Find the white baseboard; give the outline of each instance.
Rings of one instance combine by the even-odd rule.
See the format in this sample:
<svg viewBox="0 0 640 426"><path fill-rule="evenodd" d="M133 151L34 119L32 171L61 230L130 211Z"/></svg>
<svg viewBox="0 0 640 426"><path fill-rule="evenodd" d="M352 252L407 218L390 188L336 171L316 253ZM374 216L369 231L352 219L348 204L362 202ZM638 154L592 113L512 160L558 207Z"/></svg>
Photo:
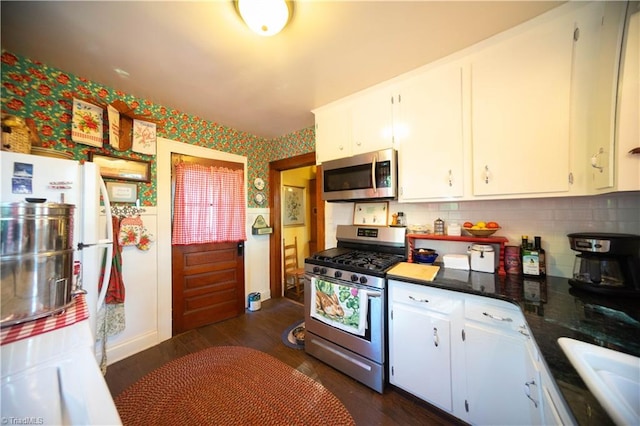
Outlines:
<svg viewBox="0 0 640 426"><path fill-rule="evenodd" d="M107 365L110 365L116 362L142 351L160 343L157 330L154 330L142 335L137 336L133 339L122 342L115 345L108 343L107 352Z"/></svg>

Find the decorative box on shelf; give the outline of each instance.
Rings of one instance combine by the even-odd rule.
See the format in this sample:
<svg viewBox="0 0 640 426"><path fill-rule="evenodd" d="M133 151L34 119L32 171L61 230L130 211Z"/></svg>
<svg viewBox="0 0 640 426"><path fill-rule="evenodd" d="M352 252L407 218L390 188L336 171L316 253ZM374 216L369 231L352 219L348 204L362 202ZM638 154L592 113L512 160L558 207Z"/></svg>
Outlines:
<svg viewBox="0 0 640 426"><path fill-rule="evenodd" d="M509 240L505 237L494 236L488 237L460 236L437 235L427 234L407 234L407 239L409 247L408 254L408 262L413 262L412 252L415 247L415 240L435 240L461 242L492 244L496 244L500 246L499 253L499 259L498 274L502 276L506 275L505 266L505 247Z"/></svg>

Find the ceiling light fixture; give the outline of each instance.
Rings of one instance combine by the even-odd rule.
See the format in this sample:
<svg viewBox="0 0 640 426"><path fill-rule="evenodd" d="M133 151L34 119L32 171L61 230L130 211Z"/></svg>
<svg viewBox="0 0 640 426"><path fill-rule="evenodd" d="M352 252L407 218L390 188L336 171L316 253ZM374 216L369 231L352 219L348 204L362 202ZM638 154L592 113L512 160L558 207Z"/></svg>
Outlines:
<svg viewBox="0 0 640 426"><path fill-rule="evenodd" d="M293 11L293 2L286 0L236 0L234 3L239 14L249 28L256 33L262 36L272 36L278 33L283 29L290 19Z"/></svg>

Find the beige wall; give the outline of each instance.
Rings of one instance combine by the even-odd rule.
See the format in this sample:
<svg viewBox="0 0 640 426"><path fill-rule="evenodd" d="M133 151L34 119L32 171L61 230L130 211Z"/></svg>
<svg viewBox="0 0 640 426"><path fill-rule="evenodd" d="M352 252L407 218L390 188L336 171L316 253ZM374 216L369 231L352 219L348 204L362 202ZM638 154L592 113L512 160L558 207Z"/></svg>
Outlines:
<svg viewBox="0 0 640 426"><path fill-rule="evenodd" d="M309 181L315 178L315 167L310 166L301 168L283 171L282 174L282 185L300 187L304 188L305 216L304 226L291 226L283 227L283 237L287 244L292 243L297 236L298 245L298 263L301 267L304 263L304 259L309 255L309 244L310 234L309 227L310 219L309 188ZM285 189L281 188L282 192ZM284 196L281 198L284 200Z"/></svg>

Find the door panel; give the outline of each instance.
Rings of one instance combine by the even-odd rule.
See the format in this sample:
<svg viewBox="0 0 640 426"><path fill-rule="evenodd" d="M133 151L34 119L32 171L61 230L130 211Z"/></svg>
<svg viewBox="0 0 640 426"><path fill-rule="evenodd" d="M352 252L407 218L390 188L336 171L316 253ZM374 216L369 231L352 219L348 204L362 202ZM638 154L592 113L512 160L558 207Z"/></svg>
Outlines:
<svg viewBox="0 0 640 426"><path fill-rule="evenodd" d="M172 247L173 279L173 335L178 334L193 328L220 321L240 315L244 312L244 256L242 250L238 250L238 243L234 242L227 243L214 243Z"/></svg>

